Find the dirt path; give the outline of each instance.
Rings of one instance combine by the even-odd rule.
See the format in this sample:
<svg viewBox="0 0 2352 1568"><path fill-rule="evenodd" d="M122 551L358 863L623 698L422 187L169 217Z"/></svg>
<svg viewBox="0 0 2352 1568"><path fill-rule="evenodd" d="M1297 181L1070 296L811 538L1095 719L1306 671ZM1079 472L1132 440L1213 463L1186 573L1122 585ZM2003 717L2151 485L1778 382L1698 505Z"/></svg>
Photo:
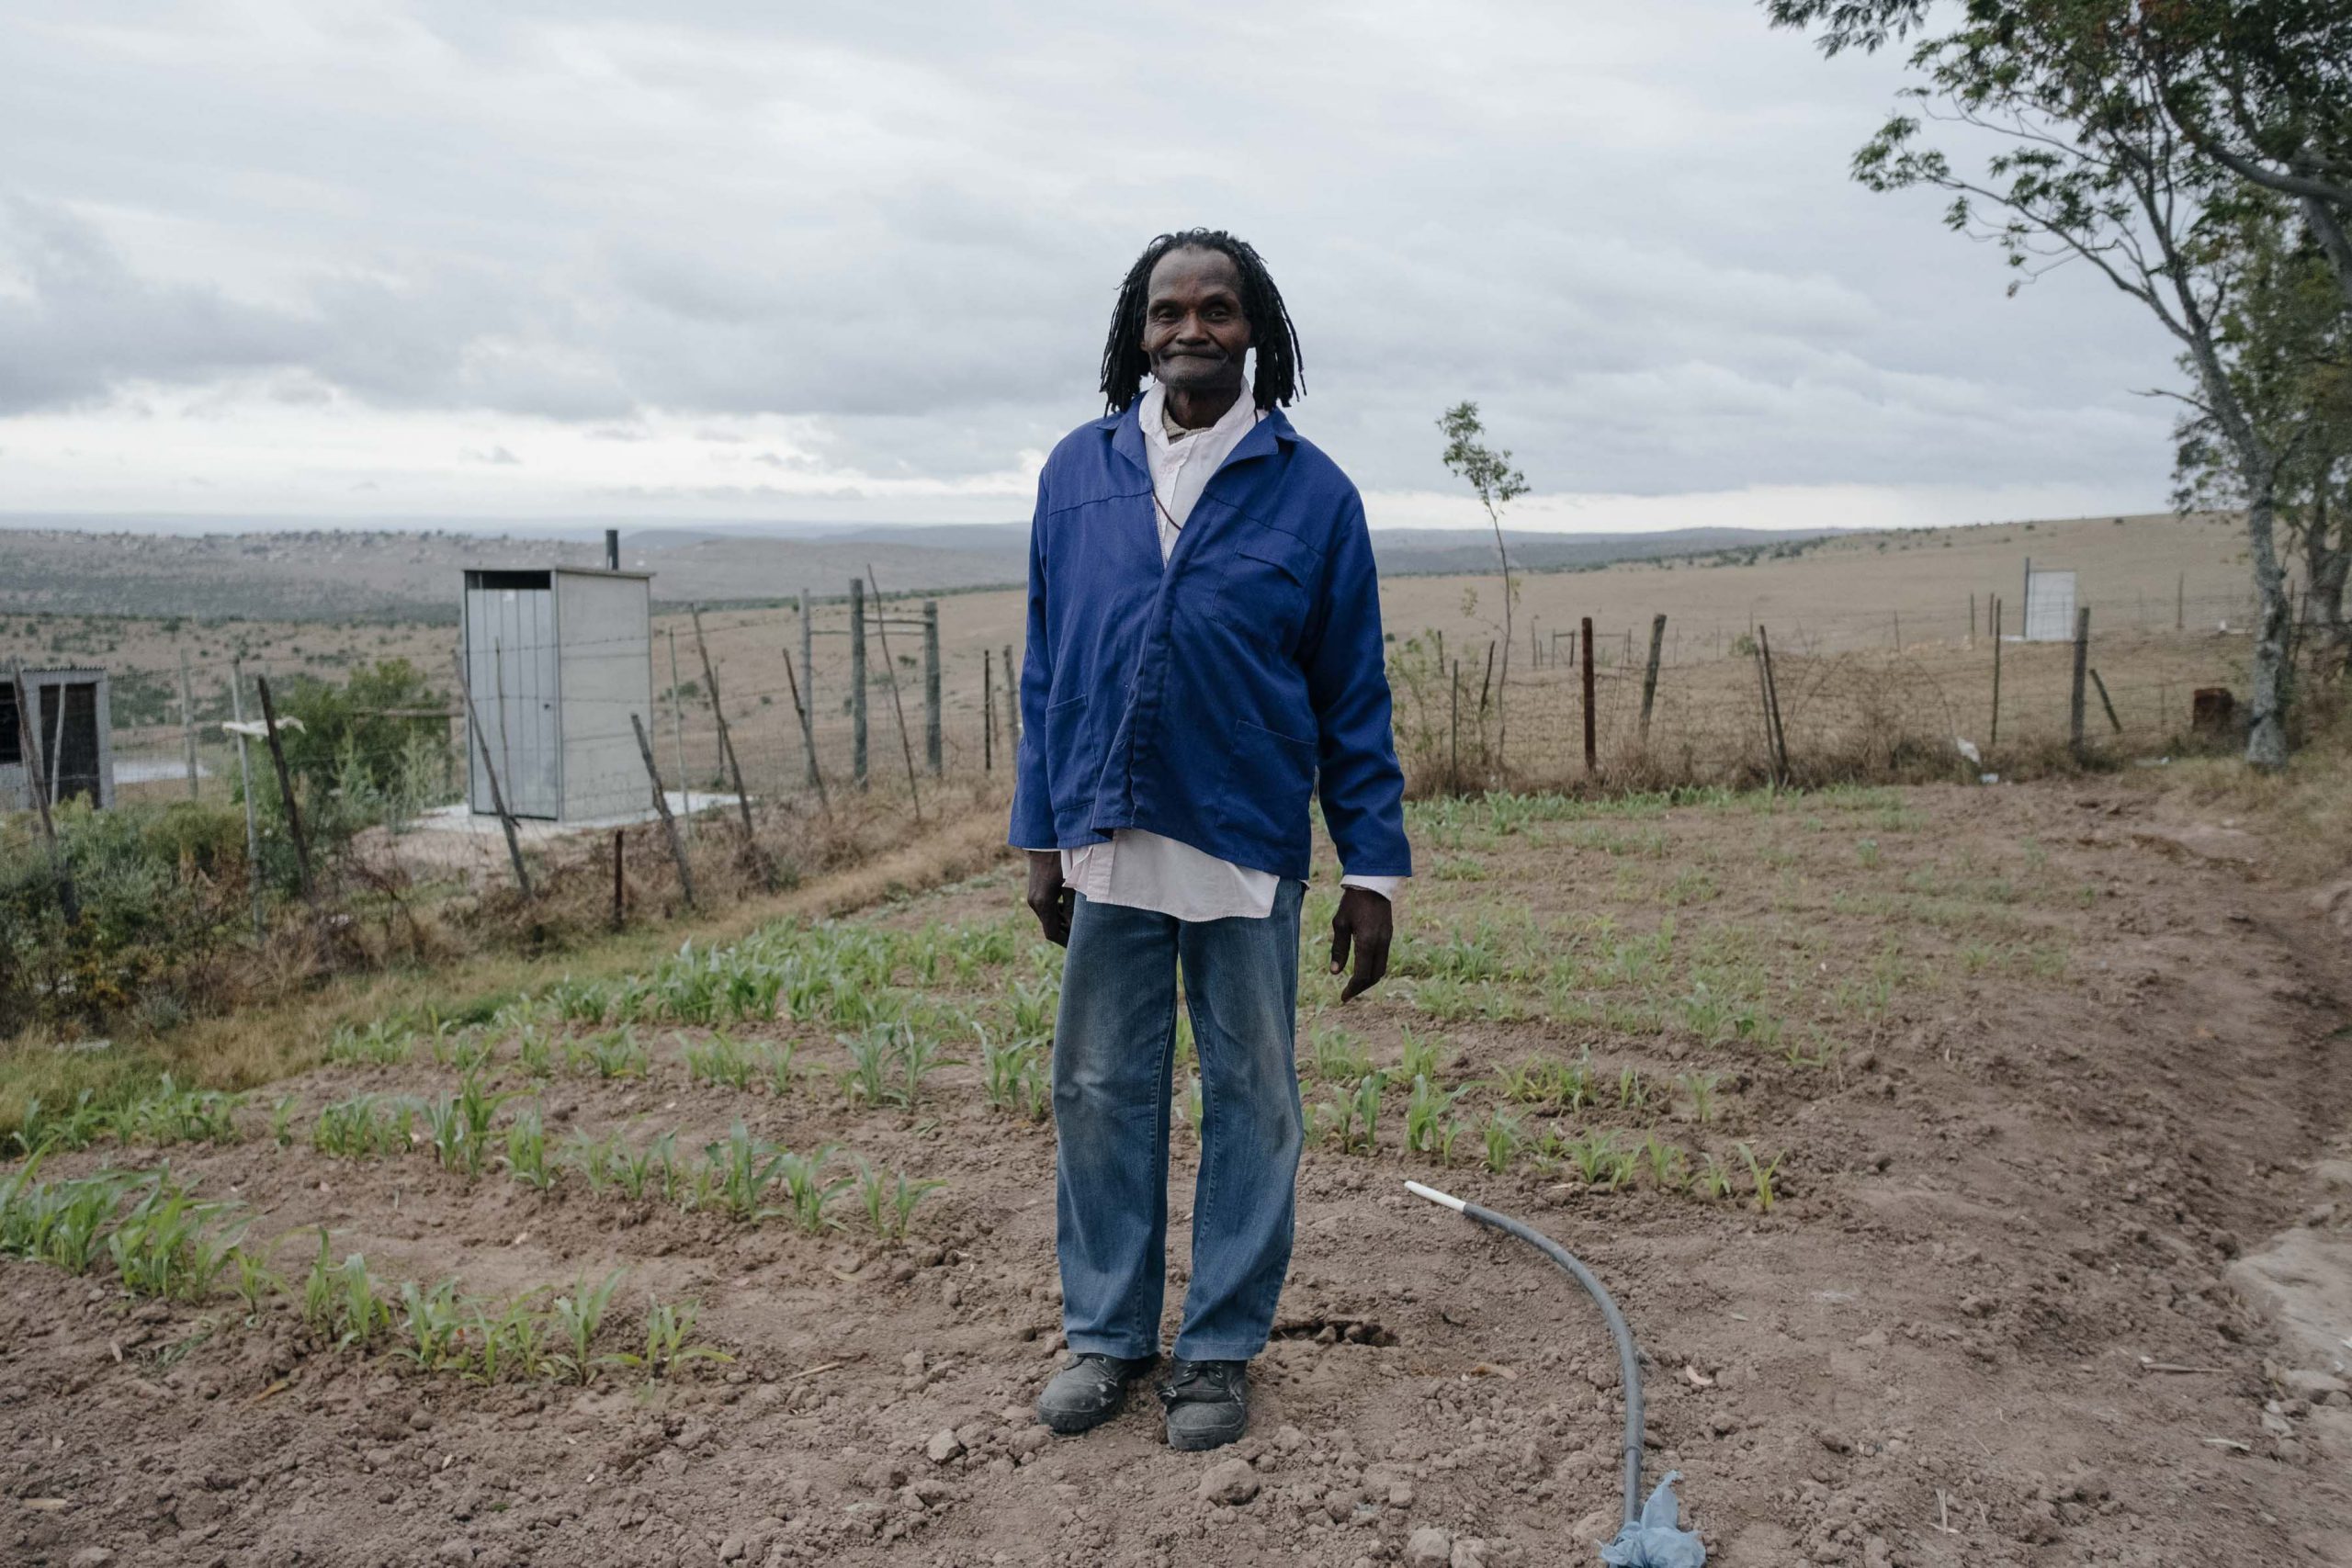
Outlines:
<svg viewBox="0 0 2352 1568"><path fill-rule="evenodd" d="M2352 1128L2342 942L2253 848L2184 833L2120 787L1865 792L1643 813L1424 814L1397 976L1368 1002L1303 1021L1308 1101L1339 1098L1320 1066L1440 1041L1446 1083L1473 1083L1452 1169L1404 1148L1404 1091L1386 1099L1374 1153L1311 1152L1281 1337L1260 1364L1250 1438L1229 1454L1171 1456L1145 1402L1087 1439L1048 1443L1025 1407L1056 1360L1050 1131L985 1105L976 1065L942 1070L916 1109L847 1109L820 1073L784 1098L689 1081L678 1055L711 1032L649 1023L650 1078L559 1074L534 1092L550 1132L701 1146L741 1117L762 1137L947 1180L902 1243L873 1240L861 1215L824 1236L560 1181L542 1194L492 1173L469 1184L421 1154L356 1164L273 1142L258 1100L239 1145L170 1151L175 1172L248 1207L258 1237L323 1224L386 1280L458 1278L492 1297L628 1268L624 1301L698 1299L703 1334L735 1356L655 1383L615 1369L586 1389L471 1382L312 1346L289 1302L262 1313L127 1303L107 1275L0 1263L0 1560L35 1563L772 1562L1110 1565L1450 1563L1519 1568L1591 1560L1590 1539L1611 1533L1619 1393L1599 1319L1532 1259L1402 1194L1409 1174L1528 1217L1588 1259L1618 1293L1649 1356L1651 1472L1674 1469L1717 1564L2267 1564L2344 1562L2352 1517L2338 1393L2247 1294L2245 1258L2342 1245L2323 1161ZM972 957L899 985L1001 1032L1035 962L1009 944L1010 867L877 913L878 928ZM1515 1110L1524 1131L1681 1152L1668 1179L1587 1183L1567 1142L1490 1173L1478 1150L1506 1069L1534 1055L1568 1064L1590 1049L1598 1104ZM444 1092L458 1076L421 1056L406 1066L333 1066L291 1084L299 1132L320 1105L360 1092ZM735 1031L845 1067L833 1025L763 1024ZM45 1175L163 1157L102 1146L56 1157ZM1738 1146L1782 1162L1765 1213ZM1677 1189L1713 1159L1735 1190L1713 1201ZM1190 1214L1190 1138L1181 1131L1170 1211ZM499 1083L533 1089L501 1040Z"/></svg>

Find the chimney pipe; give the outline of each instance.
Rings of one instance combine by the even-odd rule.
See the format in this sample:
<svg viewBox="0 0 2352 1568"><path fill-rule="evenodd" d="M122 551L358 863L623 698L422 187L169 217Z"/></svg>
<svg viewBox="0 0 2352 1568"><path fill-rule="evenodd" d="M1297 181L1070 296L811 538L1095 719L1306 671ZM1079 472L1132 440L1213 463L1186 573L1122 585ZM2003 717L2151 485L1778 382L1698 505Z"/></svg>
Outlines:
<svg viewBox="0 0 2352 1568"><path fill-rule="evenodd" d="M608 528L605 532L605 567L611 570L618 570L620 565L619 544L620 534L618 528Z"/></svg>

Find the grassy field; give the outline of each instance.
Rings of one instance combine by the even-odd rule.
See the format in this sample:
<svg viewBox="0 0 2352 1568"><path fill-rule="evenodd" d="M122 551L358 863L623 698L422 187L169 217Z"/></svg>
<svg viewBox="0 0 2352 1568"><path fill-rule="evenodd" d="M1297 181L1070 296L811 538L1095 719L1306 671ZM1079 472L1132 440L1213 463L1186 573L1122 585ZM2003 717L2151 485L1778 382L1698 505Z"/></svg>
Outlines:
<svg viewBox="0 0 2352 1568"><path fill-rule="evenodd" d="M1317 960L1329 886L1308 899L1297 1066L1310 1132L1296 1258L1245 1444L1215 1457L1169 1455L1146 1404L1086 1440L1050 1443L1024 1413L1057 1348L1047 1062L1060 954L1035 938L986 813L908 844L899 859L704 927L651 929L570 954L376 980L216 1032L275 1043L224 1078L191 1054L180 1077L99 1111L48 1103L23 1130L43 1156L0 1165L0 1387L19 1507L0 1520L10 1560L42 1561L94 1542L136 1561L506 1562L1352 1565L1396 1560L1416 1530L1466 1543L1461 1561L1532 1568L1611 1531L1619 1395L1604 1337L1535 1263L1402 1196L1408 1175L1532 1218L1594 1263L1623 1301L1648 1353L1652 1474L1674 1468L1718 1562L1734 1564L2287 1561L2346 1522L2312 1468L2326 1409L2270 1404L2299 1351L2241 1305L2229 1272L2307 1206L2301 1168L2342 1133L2347 1085L2322 1064L2347 1018L2324 980L2333 953L2211 842L2269 852L2134 779L2051 790L1930 788L1425 802L1410 817L1419 862L1390 980L1345 1009ZM1182 1285L1199 1116L1182 1059L1170 1209Z"/></svg>
<svg viewBox="0 0 2352 1568"><path fill-rule="evenodd" d="M1752 667L1739 639L1760 622L1790 671L1781 680L1792 754L1842 754L1853 731L1895 719L1947 749L1953 735L1991 747L1990 597L2003 594L2015 632L2024 561L2074 570L2094 617L2095 657L2129 747L2160 750L2185 725L2188 690L2233 681L2245 656L2245 578L2236 530L2227 520L2153 516L1852 536L1779 558L1632 564L1523 577L1510 693L1522 713L1515 755L1522 781L1567 780L1581 770L1580 715L1567 637L1585 615L1595 618L1603 755L1628 765L1638 728L1638 669L1654 614L1669 616L1652 751L1690 757L1685 773L1733 782L1761 764ZM158 795L177 791L179 658L189 656L197 713L208 723L227 715L230 659L277 679L299 671L336 679L362 661L401 656L438 678L449 666L456 634L447 626L0 615L0 658L103 663L115 672L119 756L142 759L166 776L139 787ZM800 621L791 609L716 611L706 616L710 651L748 776L769 794L797 787L803 763L784 654L799 659ZM944 748L951 770L978 773L1004 742L1002 656L1020 657L1022 594L967 592L940 599ZM1384 585L1384 620L1396 643L1414 645L1433 677L1438 649L1464 667L1472 776L1479 778L1477 705L1488 644L1500 633L1495 578L1396 577ZM656 616L654 677L662 765L700 786L719 782L716 725L686 617ZM2010 645L2005 654L2003 734L2041 747L2064 735L2071 663L2063 647ZM813 670L798 672L813 701L821 759L836 779L851 770L845 605L820 605ZM901 770L885 668L896 668L921 751L919 632L892 626L889 665L873 649L871 768L883 780ZM1419 728L1427 772L1443 732L1448 761L1460 752L1437 677L1425 682L1407 722ZM214 738L202 750L210 791L225 790L235 760ZM989 740L983 673L995 671L998 728ZM671 713L671 637L677 636L677 709ZM2094 730L2114 735L2095 705Z"/></svg>

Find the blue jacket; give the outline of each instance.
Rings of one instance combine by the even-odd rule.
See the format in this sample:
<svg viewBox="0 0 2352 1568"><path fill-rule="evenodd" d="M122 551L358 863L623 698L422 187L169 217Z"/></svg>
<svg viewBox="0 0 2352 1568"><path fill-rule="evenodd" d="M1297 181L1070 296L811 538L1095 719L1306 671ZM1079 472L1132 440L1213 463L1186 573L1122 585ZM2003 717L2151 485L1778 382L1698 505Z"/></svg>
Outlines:
<svg viewBox="0 0 2352 1568"><path fill-rule="evenodd" d="M1042 473L1031 538L1027 640L1021 682L1022 728L1009 841L1019 848L1079 848L1131 827L1170 837L1245 867L1304 880L1310 866L1309 797L1318 778L1325 821L1349 874L1409 875L1374 558L1360 496L1340 468L1273 410L1244 435L1206 486L1163 568L1137 404L1077 429L1057 446Z"/></svg>

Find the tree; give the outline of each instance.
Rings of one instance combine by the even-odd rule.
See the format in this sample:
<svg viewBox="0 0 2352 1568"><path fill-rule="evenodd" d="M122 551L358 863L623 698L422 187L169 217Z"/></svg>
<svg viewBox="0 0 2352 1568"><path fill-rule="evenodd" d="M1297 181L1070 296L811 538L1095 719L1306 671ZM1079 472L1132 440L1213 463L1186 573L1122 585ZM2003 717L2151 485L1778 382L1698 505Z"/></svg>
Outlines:
<svg viewBox="0 0 2352 1568"><path fill-rule="evenodd" d="M1513 642L1513 603L1516 592L1499 518L1500 508L1528 490L1523 475L1512 465L1510 451L1491 449L1484 444L1485 434L1476 402L1464 400L1443 412L1437 423L1447 442L1442 458L1447 468L1465 479L1484 508L1493 529L1502 581L1503 627L1501 665L1496 690L1498 772L1506 765L1507 716L1504 698Z"/></svg>
<svg viewBox="0 0 2352 1568"><path fill-rule="evenodd" d="M2224 370L2245 410L2280 461L2275 495L2278 520L2302 556L2309 612L2343 668L2352 648L2342 604L2348 571L2352 571L2352 316L2341 308L2324 239L2296 218L2297 205L2256 188L2209 227L2210 265L2229 276L2229 301L2215 324ZM2177 502L2182 508L2239 505L2245 501L2227 445L2203 400L2190 396L2190 413L2177 426Z"/></svg>
<svg viewBox="0 0 2352 1568"><path fill-rule="evenodd" d="M2250 684L2248 761L2268 768L2284 764L2288 600L2275 531L2283 453L2247 407L2227 367L2219 325L2237 279L2220 235L2245 183L2202 148L2177 117L2179 88L2160 30L2144 24L2155 7L2140 0L1973 0L1959 28L1918 40L1909 61L1925 84L1905 91L1936 118L1983 134L1994 149L1978 175L1962 172L1941 150L1920 144L1921 118L1897 112L1854 156L1854 177L1880 192L1927 186L1950 192L1947 226L1999 243L2016 274L2010 290L2067 262L2087 265L2150 311L2178 342L2197 389L2195 400L2245 502L2246 536L2259 605ZM1765 0L1776 25L1817 28L1825 49L1873 48L1926 28L1927 0Z"/></svg>

